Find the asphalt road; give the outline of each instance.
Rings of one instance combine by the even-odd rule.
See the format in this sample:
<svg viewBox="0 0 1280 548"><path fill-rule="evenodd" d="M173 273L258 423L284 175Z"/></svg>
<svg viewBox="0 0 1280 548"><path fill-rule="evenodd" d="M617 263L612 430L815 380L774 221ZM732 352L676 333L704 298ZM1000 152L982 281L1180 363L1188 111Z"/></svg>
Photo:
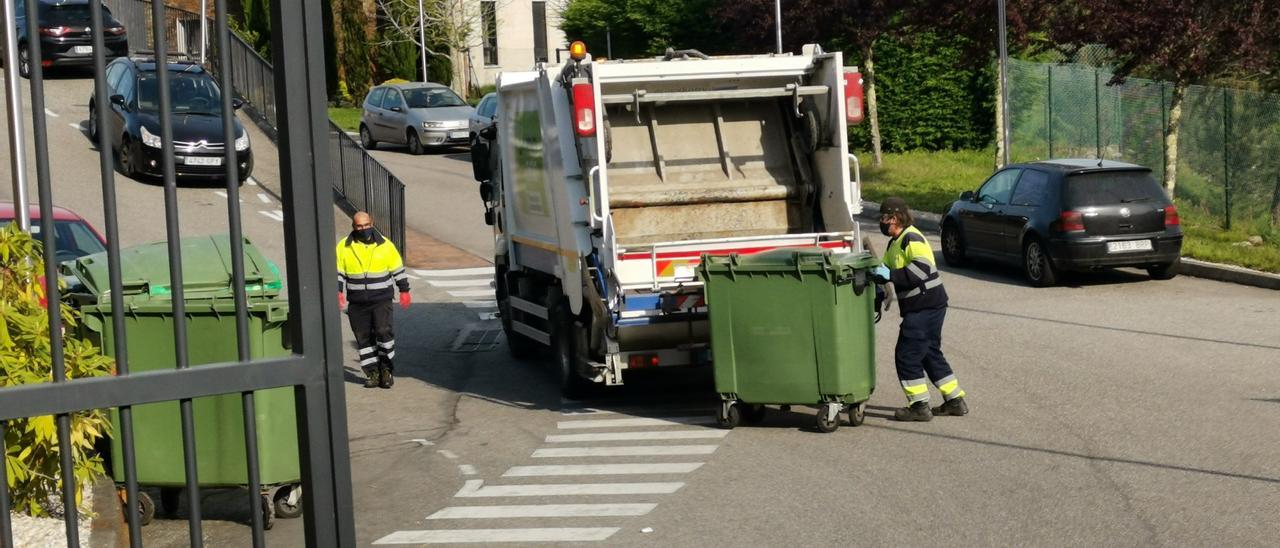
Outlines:
<svg viewBox="0 0 1280 548"><path fill-rule="evenodd" d="M707 371L629 379L627 388L584 403L561 401L546 365L510 360L490 312L491 290L484 270L414 271L415 305L397 315L399 380L393 390L363 389L353 367L347 394L357 531L360 544L473 540L593 539L612 546L857 544L1058 545L1272 545L1280 492L1280 293L1190 278L1155 283L1134 271L1075 277L1062 287L1035 290L1001 268L942 269L952 299L943 346L971 400L972 415L904 425L886 419L903 401L893 370L892 349L898 327L891 315L878 326L878 384L865 425L824 435L811 431L812 409L772 410L764 425L725 431L706 426L714 400ZM408 225L480 257L490 256L492 245L463 150L416 157L389 148L374 154L407 184ZM48 82L55 199L101 226L101 190L94 150L76 124L85 120L89 81L69 79ZM164 239L161 187L117 177L123 244ZM183 234L225 232L225 210L214 188L183 187L179 192ZM239 493L204 493L213 514L205 526L210 545L246 545ZM283 260L281 225L263 212L278 209L245 185L245 232L274 260ZM161 520L147 528L148 546L185 545L185 521ZM254 132L258 182L272 189L271 146ZM297 545L301 520L284 520L266 538L275 545Z"/></svg>

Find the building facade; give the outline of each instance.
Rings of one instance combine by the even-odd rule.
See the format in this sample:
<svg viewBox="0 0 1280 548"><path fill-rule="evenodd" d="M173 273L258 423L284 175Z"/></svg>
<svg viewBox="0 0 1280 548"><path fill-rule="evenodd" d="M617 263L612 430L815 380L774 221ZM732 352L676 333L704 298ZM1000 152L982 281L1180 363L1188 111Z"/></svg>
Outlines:
<svg viewBox="0 0 1280 548"><path fill-rule="evenodd" d="M472 24L471 47L454 54L454 88L478 88L493 85L501 72L531 70L538 61L556 62L558 49L562 60L567 54L565 36L559 27L560 15L567 0L469 0L471 15L467 18Z"/></svg>

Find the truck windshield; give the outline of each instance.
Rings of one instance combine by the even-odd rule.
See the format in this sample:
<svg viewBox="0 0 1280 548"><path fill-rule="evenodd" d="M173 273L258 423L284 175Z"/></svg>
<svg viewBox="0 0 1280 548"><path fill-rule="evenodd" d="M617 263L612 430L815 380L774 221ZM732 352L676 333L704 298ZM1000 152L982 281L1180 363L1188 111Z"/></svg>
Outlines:
<svg viewBox="0 0 1280 548"><path fill-rule="evenodd" d="M1112 171L1077 174L1069 176L1065 184L1066 208L1086 207L1138 202L1162 202L1165 198L1164 192L1149 171Z"/></svg>

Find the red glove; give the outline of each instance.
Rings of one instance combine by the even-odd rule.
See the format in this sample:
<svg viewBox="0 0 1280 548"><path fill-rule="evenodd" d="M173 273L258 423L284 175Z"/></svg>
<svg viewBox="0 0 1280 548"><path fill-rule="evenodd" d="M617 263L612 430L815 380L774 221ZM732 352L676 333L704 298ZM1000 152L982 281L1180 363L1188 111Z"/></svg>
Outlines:
<svg viewBox="0 0 1280 548"><path fill-rule="evenodd" d="M338 292L338 303L341 310L347 308L347 304L345 296L342 292Z"/></svg>
<svg viewBox="0 0 1280 548"><path fill-rule="evenodd" d="M410 306L411 302L411 298L410 293L404 292L400 293L399 301L402 308L407 310Z"/></svg>

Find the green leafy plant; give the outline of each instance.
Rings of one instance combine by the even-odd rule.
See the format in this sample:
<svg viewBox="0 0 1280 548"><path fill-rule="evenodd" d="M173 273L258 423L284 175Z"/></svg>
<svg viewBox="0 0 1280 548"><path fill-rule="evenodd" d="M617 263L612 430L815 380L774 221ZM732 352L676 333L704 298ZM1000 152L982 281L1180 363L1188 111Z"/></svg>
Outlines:
<svg viewBox="0 0 1280 548"><path fill-rule="evenodd" d="M36 516L49 515L59 508L58 499L62 486L60 470L61 450L73 452L76 504L81 505L84 490L98 476L104 474L102 458L93 451L96 441L110 433L111 425L105 410L90 410L71 414L70 448L63 448L58 445L56 421L52 415L8 420L4 430L6 478L12 498L12 507ZM52 381L51 344L48 313L44 306L42 244L12 223L0 230L0 368L5 373L0 379L0 393L7 387ZM115 363L90 343L73 337L80 316L71 307L60 303L63 322L62 336L67 379L113 375Z"/></svg>

